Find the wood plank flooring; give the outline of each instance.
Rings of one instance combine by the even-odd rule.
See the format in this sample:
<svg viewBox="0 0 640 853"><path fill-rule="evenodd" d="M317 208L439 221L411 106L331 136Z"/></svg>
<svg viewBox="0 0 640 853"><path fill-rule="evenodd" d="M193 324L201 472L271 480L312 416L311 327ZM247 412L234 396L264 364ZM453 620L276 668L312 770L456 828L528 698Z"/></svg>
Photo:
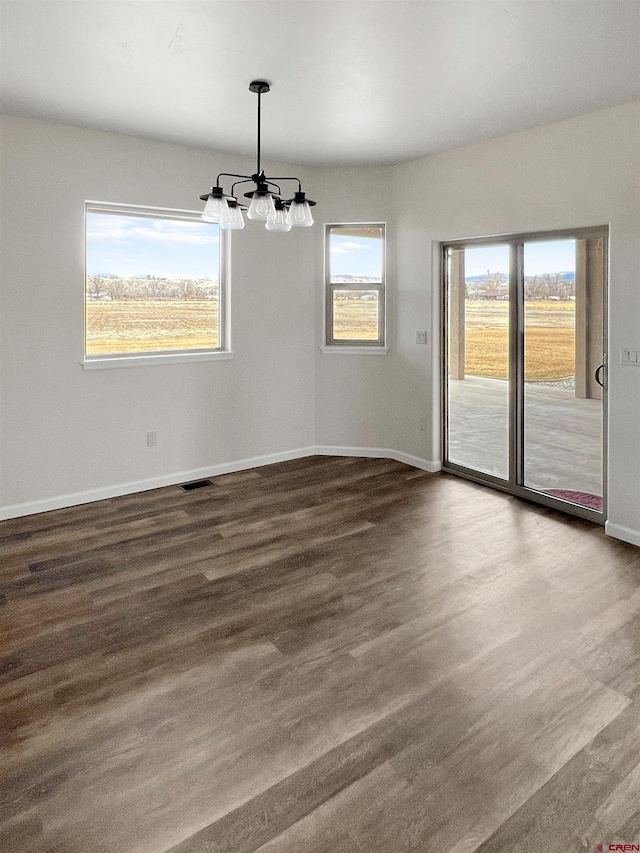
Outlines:
<svg viewBox="0 0 640 853"><path fill-rule="evenodd" d="M596 849L598 843L640 843L640 549L606 537L601 528L452 477L426 474L393 461L316 457L214 478L208 487L184 493L178 486L0 523L0 725L2 733L0 848L4 853L458 853L564 853Z"/></svg>

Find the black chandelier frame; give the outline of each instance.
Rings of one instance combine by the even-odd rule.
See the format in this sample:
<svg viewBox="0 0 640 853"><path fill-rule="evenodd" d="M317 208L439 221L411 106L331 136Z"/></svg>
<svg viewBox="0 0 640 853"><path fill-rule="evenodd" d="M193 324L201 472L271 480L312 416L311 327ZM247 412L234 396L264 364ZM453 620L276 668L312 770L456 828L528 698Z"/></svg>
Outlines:
<svg viewBox="0 0 640 853"><path fill-rule="evenodd" d="M211 196L225 198L229 207L238 207L242 210L247 210L247 205L239 204L235 191L236 187L249 183L255 184L255 189L244 193L244 198L251 199L256 195L261 196L272 195L276 210L289 209L292 204L306 203L311 207L316 206L316 202L307 198L303 191L300 179L294 176L281 176L267 177L261 166L261 97L270 91L270 84L264 80L253 80L249 86L249 90L258 95L257 123L257 159L256 172L252 175L248 175L232 173L219 173L215 184L208 193L199 196L200 200L207 201ZM282 190L277 181L290 181L298 183L298 189L291 198L282 198ZM236 178L240 179L233 183L229 194L225 194L220 182L222 178ZM274 187L278 192L273 192L269 187Z"/></svg>

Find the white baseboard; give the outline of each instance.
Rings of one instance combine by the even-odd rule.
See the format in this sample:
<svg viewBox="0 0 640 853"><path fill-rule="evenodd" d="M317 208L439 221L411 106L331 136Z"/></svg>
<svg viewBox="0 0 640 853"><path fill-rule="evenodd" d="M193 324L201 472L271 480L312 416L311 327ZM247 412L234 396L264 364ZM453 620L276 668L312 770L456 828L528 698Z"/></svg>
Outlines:
<svg viewBox="0 0 640 853"><path fill-rule="evenodd" d="M440 470L440 463L430 462L413 456L388 449L345 447L308 446L302 448L254 457L150 478L143 480L124 483L0 507L0 521L58 509L65 508L192 481L314 455L328 455L385 458L394 459L420 469L432 472Z"/></svg>
<svg viewBox="0 0 640 853"><path fill-rule="evenodd" d="M640 531L629 528L607 521L605 523L605 533L610 536L640 547Z"/></svg>
<svg viewBox="0 0 640 853"><path fill-rule="evenodd" d="M315 453L319 455L351 456L369 458L386 458L395 460L428 472L434 473L440 471L442 466L440 461L435 461L427 460L399 451L387 448L372 448L337 446L315 446Z"/></svg>
<svg viewBox="0 0 640 853"><path fill-rule="evenodd" d="M57 496L50 498L0 507L0 520L18 517L102 500L210 477L225 474L313 455L316 450L313 446L255 457L153 477L144 480L121 483L110 486Z"/></svg>

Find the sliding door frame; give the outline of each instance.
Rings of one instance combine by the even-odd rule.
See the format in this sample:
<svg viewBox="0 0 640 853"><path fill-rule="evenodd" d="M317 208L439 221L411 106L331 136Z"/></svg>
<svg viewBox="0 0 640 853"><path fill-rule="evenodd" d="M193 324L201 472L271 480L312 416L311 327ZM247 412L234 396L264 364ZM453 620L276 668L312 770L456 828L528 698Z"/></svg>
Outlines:
<svg viewBox="0 0 640 853"><path fill-rule="evenodd" d="M441 243L441 345L442 431L441 436L442 470L530 501L604 525L607 516L608 422L608 284L609 280L608 257L609 227L604 225L591 227L466 238ZM548 495L524 485L525 437L524 433L525 413L524 353L525 343L524 257L525 243L570 239L580 240L603 238L603 349L605 369L602 402L602 475L603 511L599 512ZM504 244L510 249L509 282L509 476L507 480L450 461L448 457L448 389L449 365L448 256L449 250Z"/></svg>

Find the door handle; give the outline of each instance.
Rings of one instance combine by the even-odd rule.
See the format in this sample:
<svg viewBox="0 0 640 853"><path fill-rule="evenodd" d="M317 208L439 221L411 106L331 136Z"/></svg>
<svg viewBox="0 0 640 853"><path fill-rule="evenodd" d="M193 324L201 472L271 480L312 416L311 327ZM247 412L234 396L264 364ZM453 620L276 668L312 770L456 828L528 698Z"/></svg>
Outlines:
<svg viewBox="0 0 640 853"><path fill-rule="evenodd" d="M604 377L604 371L605 365L603 362L595 371L594 377L596 382L602 387L604 387L604 382L602 377Z"/></svg>

